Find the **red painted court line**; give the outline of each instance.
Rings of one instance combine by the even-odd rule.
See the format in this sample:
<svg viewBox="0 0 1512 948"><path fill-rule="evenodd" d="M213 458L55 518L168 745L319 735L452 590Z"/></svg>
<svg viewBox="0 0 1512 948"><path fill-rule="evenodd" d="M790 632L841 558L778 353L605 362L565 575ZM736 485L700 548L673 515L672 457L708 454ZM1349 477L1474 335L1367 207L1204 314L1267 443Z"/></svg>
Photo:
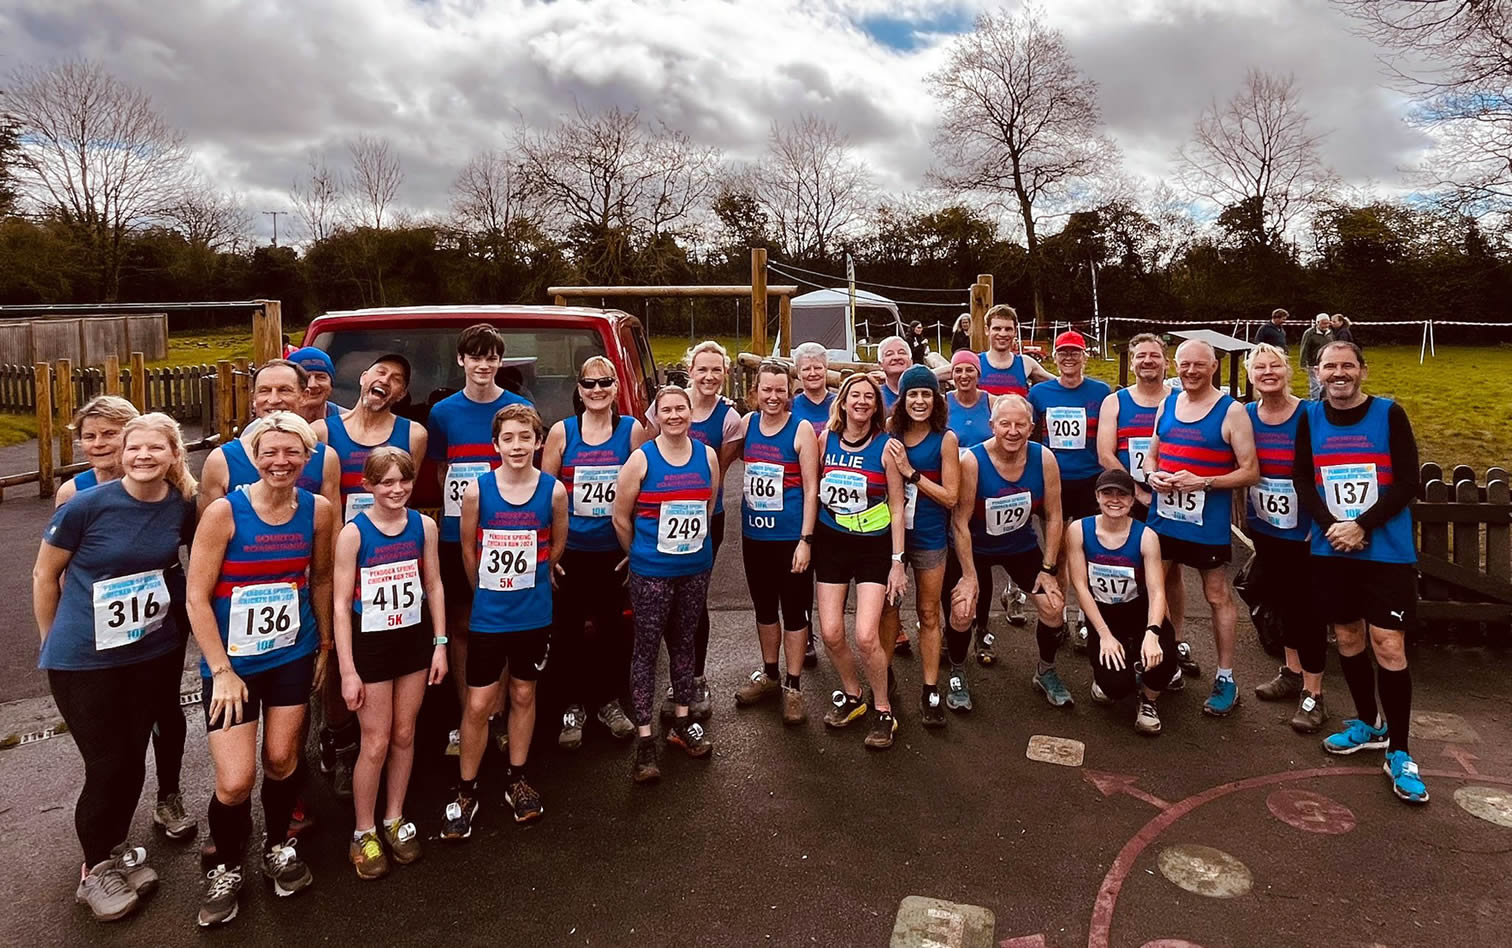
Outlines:
<svg viewBox="0 0 1512 948"><path fill-rule="evenodd" d="M1119 893L1135 862L1149 844L1171 824L1207 803L1235 792L1276 784L1320 777L1380 775L1382 769L1374 767L1358 767L1338 768L1325 767L1248 778L1219 785L1175 803L1153 818L1132 837L1119 852L1105 877L1096 897L1090 924L1088 948L1106 948L1110 945L1111 925ZM1422 776L1465 781L1472 776L1466 773L1423 770ZM1473 775L1478 781L1512 786L1512 778Z"/></svg>

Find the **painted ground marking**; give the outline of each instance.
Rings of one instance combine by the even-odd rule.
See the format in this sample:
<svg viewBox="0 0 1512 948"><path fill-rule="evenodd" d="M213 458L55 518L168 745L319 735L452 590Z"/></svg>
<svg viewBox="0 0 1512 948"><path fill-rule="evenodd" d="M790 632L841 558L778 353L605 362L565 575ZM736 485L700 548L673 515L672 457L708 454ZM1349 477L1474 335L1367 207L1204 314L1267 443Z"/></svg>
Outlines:
<svg viewBox="0 0 1512 948"><path fill-rule="evenodd" d="M1512 792L1504 788L1495 788L1479 786L1465 786L1457 789L1454 794L1455 802L1465 811L1478 818L1502 827L1512 828Z"/></svg>
<svg viewBox="0 0 1512 948"><path fill-rule="evenodd" d="M1253 874L1239 859L1221 850L1198 844L1179 844L1161 849L1157 858L1158 867L1167 880L1188 892L1212 898L1233 898L1249 894L1253 884Z"/></svg>
<svg viewBox="0 0 1512 948"><path fill-rule="evenodd" d="M1273 816L1293 827L1307 832L1331 835L1343 835L1356 827L1356 817L1348 807L1323 795L1299 788L1278 788L1267 797L1266 804Z"/></svg>
<svg viewBox="0 0 1512 948"><path fill-rule="evenodd" d="M1043 735L1032 735L1029 740L1026 752L1027 759L1064 766L1079 767L1083 764L1085 753L1085 746L1083 742L1070 739Z"/></svg>

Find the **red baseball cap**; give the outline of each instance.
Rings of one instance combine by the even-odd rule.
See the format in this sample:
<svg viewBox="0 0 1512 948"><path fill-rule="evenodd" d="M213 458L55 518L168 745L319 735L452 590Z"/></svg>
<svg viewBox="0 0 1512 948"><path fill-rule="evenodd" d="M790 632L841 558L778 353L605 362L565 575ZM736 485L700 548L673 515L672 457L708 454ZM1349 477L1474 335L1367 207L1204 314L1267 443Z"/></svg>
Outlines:
<svg viewBox="0 0 1512 948"><path fill-rule="evenodd" d="M1085 339L1080 333L1073 330L1069 330L1060 334L1056 339L1054 345L1054 349L1058 350L1062 348L1075 348L1085 350L1087 346Z"/></svg>

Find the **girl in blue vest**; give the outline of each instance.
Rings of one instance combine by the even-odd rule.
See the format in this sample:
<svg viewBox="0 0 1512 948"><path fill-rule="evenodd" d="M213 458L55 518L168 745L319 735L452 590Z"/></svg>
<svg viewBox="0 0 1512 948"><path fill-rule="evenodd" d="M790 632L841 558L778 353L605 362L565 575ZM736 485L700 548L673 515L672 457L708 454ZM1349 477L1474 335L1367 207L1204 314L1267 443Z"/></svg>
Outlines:
<svg viewBox="0 0 1512 948"><path fill-rule="evenodd" d="M843 686L832 694L832 707L825 716L826 726L841 728L868 713L855 658L845 638L845 607L850 585L856 586L855 635L876 715L865 742L868 749L890 748L897 727L888 690L888 654L879 637L881 615L886 601L900 599L907 586L905 562L905 485L896 462L888 455L881 387L873 377L860 373L847 377L840 387L830 425L820 440L819 508L814 551L821 636Z"/></svg>
<svg viewBox="0 0 1512 948"><path fill-rule="evenodd" d="M793 726L808 720L801 696L801 675L810 634L810 611L813 595L811 559L818 486L817 441L810 426L789 410L791 378L785 362L765 361L757 369L755 398L759 411L747 414L742 421L744 476L742 503L742 556L748 588L753 602L762 664L734 694L737 705L753 705L781 693L783 720ZM785 677L779 673L779 649L786 652ZM782 624L778 624L780 604Z"/></svg>
<svg viewBox="0 0 1512 948"><path fill-rule="evenodd" d="M357 716L361 729L360 751L353 772L353 798L357 822L349 854L360 879L379 878L388 871L387 849L397 863L408 864L419 858L419 839L414 824L404 819L403 808L413 763L415 722L428 684L439 684L447 673L446 638L434 630L444 630L445 608L437 555L437 526L431 518L406 508L415 484L416 466L407 450L385 445L367 453L359 488L374 500L339 531L334 554L334 633L343 700ZM386 774L388 787L381 838L375 819L378 784Z"/></svg>
<svg viewBox="0 0 1512 948"><path fill-rule="evenodd" d="M922 660L921 723L928 727L944 727L944 709L937 685L941 644L940 600L945 571L950 511L956 505L959 475L959 449L956 434L947 429L948 410L933 371L917 364L906 371L900 381L900 401L889 422L890 439L884 452L904 481L905 563L914 570ZM888 601L881 616L881 641L894 644L901 635L898 601Z"/></svg>
<svg viewBox="0 0 1512 948"><path fill-rule="evenodd" d="M540 796L527 780L525 770L535 725L537 680L548 664L553 608L553 571L567 545L569 505L565 488L555 478L535 468L535 456L546 434L538 414L529 404L505 404L494 416L491 437L501 464L469 483L463 494L459 525L463 563L473 594L465 682L467 687L460 728L459 781L453 801L445 809L442 836L450 840L469 837L478 807L477 776L489 734L489 717L500 704L501 675L508 673L507 750L509 762L504 774L505 798L517 823L535 820L544 813Z"/></svg>
<svg viewBox="0 0 1512 948"><path fill-rule="evenodd" d="M621 705L629 675L631 636L624 618L626 563L613 529L612 516L618 476L629 455L649 437L644 426L634 418L617 413L620 389L614 364L603 356L592 356L582 364L573 397L575 413L552 426L542 454L541 470L560 479L569 495L570 512L567 545L558 568L553 658L548 669L566 701L558 743L567 750L580 747L590 708L615 739L628 740L636 731ZM595 636L591 643L585 637L585 622L591 618Z"/></svg>
<svg viewBox="0 0 1512 948"><path fill-rule="evenodd" d="M250 453L261 477L256 483L212 502L206 507L191 550L187 597L192 631L201 651L202 698L216 782L208 819L219 865L211 873L198 921L201 926L221 924L235 918L242 879L242 859L251 830L251 792L258 764L258 719L262 718L262 802L266 832L260 865L280 897L294 894L312 883L310 869L299 857L287 832L304 772L300 764L307 698L324 681L332 640L332 540L338 516L330 502L295 485L317 442L307 421L292 412L278 411L265 415L250 439Z"/></svg>
<svg viewBox="0 0 1512 948"><path fill-rule="evenodd" d="M1140 734L1158 735L1162 728L1156 705L1159 695L1180 672L1174 630L1167 617L1159 538L1153 530L1131 516L1135 499L1135 482L1127 470L1106 470L1096 479L1095 494L1101 513L1068 524L1066 542L1071 580L1096 643L1089 641L1088 652L1093 674L1092 698L1099 703L1114 703L1139 689L1139 700L1133 728Z"/></svg>
<svg viewBox="0 0 1512 948"><path fill-rule="evenodd" d="M146 865L146 850L126 843L143 785L149 735L169 702L183 723L177 700L187 631L183 622L184 578L178 556L194 529L194 479L187 469L177 423L157 413L126 422L114 439L124 446L124 476L82 493L55 513L40 545L33 574L33 605L42 644L38 662L85 766L83 780L73 819L84 858L75 894L99 921L112 921L130 914L157 883L157 873ZM175 782L183 747L181 737L171 776Z"/></svg>
<svg viewBox="0 0 1512 948"><path fill-rule="evenodd" d="M664 638L667 646L674 712L665 738L694 757L706 757L713 749L704 727L690 716L690 705L695 695L695 638L700 616L704 613L714 554L710 531L720 467L716 450L689 437L693 403L686 389L665 385L652 401L659 434L636 450L622 469L617 485L613 521L620 547L629 554L630 594L634 624L630 685L633 718L638 731L631 778L638 783L660 779L657 748L651 731L657 658Z"/></svg>

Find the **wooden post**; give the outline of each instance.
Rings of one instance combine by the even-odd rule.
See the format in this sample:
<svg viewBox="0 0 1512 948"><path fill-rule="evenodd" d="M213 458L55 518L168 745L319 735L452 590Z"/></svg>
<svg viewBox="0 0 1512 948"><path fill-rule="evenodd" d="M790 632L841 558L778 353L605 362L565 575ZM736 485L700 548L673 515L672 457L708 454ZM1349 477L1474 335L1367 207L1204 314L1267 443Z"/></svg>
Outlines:
<svg viewBox="0 0 1512 948"><path fill-rule="evenodd" d="M970 308L972 328L971 336L973 349L979 352L987 349L985 315L991 304L991 290L988 285L978 282L971 287Z"/></svg>
<svg viewBox="0 0 1512 948"><path fill-rule="evenodd" d="M751 342L753 354L767 355L766 321L767 315L767 252L765 248L751 248Z"/></svg>
<svg viewBox="0 0 1512 948"><path fill-rule="evenodd" d="M232 436L232 421L234 414L234 371L233 362L223 359L217 361L216 370L214 402L216 430L222 443L228 442Z"/></svg>
<svg viewBox="0 0 1512 948"><path fill-rule="evenodd" d="M1130 371L1128 346L1125 345L1119 348L1118 359L1118 379L1120 388L1127 388L1129 385L1129 369Z"/></svg>
<svg viewBox="0 0 1512 948"><path fill-rule="evenodd" d="M973 317L971 334L973 350L978 352L986 350L987 346L985 318L979 326L977 320ZM986 286L983 313L991 309L995 302L994 276L989 273L978 275L976 282Z"/></svg>
<svg viewBox="0 0 1512 948"><path fill-rule="evenodd" d="M250 370L249 361L244 358L239 358L234 361L235 371L233 378L233 423L238 429L244 426L250 415Z"/></svg>
<svg viewBox="0 0 1512 948"><path fill-rule="evenodd" d="M556 295L554 298L554 305L561 307L565 307L567 304L567 297L562 295Z"/></svg>
<svg viewBox="0 0 1512 948"><path fill-rule="evenodd" d="M131 366L131 378L130 399L140 412L147 413L147 383L145 357L142 352L132 352L130 356Z"/></svg>
<svg viewBox="0 0 1512 948"><path fill-rule="evenodd" d="M56 377L58 381L57 390L57 409L59 442L59 464L64 467L74 463L74 433L71 429L72 418L76 410L72 361L65 358L57 361Z"/></svg>
<svg viewBox="0 0 1512 948"><path fill-rule="evenodd" d="M780 354L784 357L791 358L793 346L792 341L791 298L787 295L781 295L779 299L779 332L782 342Z"/></svg>
<svg viewBox="0 0 1512 948"><path fill-rule="evenodd" d="M39 496L45 498L53 496L55 488L54 480L53 431L52 366L46 362L37 362L34 366L34 375L36 390L36 415L39 467Z"/></svg>
<svg viewBox="0 0 1512 948"><path fill-rule="evenodd" d="M120 396L121 392L121 378L120 361L117 354L112 353L105 356L105 394Z"/></svg>
<svg viewBox="0 0 1512 948"><path fill-rule="evenodd" d="M283 356L283 337L281 317L281 302L276 300L261 300L259 309L253 311L252 333L253 345L253 361L257 366Z"/></svg>

